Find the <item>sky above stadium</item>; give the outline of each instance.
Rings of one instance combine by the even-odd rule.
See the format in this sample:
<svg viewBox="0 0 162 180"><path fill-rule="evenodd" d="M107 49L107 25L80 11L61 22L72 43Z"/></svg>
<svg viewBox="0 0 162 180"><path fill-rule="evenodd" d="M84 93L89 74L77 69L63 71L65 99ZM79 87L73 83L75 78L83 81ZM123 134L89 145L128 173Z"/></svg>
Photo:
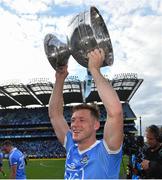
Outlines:
<svg viewBox="0 0 162 180"><path fill-rule="evenodd" d="M43 40L47 33L54 33L61 41L66 42L66 36L68 33L68 25L71 19L77 14L89 9L90 6L96 6L103 17L109 31L113 47L114 55L114 66L102 68L102 73L107 74L110 79L116 74L121 73L137 73L139 78L145 79L144 81L130 102L130 104L138 119L136 124L138 125L140 115L142 119L143 130L147 125L154 124L162 125L162 47L161 43L162 37L162 0L156 0L92 0L26 0L0 0L0 57L0 82L7 81L13 79L18 79L23 82L27 79L36 78L49 78L54 80L54 71L48 62L44 52ZM70 75L74 75L79 77L79 79L84 80L86 69L82 67L71 57L69 60L69 69Z"/></svg>

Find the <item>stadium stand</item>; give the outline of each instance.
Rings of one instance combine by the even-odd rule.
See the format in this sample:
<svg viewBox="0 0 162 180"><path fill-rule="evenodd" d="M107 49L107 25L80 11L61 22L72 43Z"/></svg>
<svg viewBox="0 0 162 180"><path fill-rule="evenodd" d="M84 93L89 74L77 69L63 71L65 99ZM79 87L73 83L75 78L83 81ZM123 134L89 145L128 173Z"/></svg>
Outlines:
<svg viewBox="0 0 162 180"><path fill-rule="evenodd" d="M16 146L30 157L37 158L45 158L50 157L57 158L66 156L65 151L61 144L59 143L53 130L48 116L48 103L53 86L51 82L47 79L35 79L27 84L17 83L13 84L13 83L2 85L0 87L0 145L4 140L9 139L13 141L15 146ZM116 76L111 82L112 86L117 92L122 104L123 109L124 125L124 130L125 134L136 133L135 123L136 117L129 104L130 99L131 99L141 84L143 80L142 79L138 79L136 74L121 74ZM77 77L68 77L64 85L64 114L67 121L70 125L71 109L74 103L82 103L83 99L82 92L83 82L79 81ZM101 126L97 133L98 139L102 138L103 133L103 129L106 117L106 112L101 102L96 89L94 82L92 82L91 92L86 101L88 103L94 103L98 104L100 111L100 120Z"/></svg>

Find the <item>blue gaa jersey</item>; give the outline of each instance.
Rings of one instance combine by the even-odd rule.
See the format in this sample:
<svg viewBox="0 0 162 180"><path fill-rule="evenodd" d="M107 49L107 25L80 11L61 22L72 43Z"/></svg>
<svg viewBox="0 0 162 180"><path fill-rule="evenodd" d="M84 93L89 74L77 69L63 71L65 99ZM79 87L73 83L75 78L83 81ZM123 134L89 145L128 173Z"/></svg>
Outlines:
<svg viewBox="0 0 162 180"><path fill-rule="evenodd" d="M17 165L16 178L17 179L26 179L25 170L25 165L24 156L22 152L16 148L13 148L9 155L9 164L10 166Z"/></svg>
<svg viewBox="0 0 162 180"><path fill-rule="evenodd" d="M109 150L104 140L96 141L96 143L92 145L92 146L85 150L80 152L76 143L73 141L71 132L69 131L66 136L65 144L66 152L67 150L67 155L65 167L65 173L64 177L66 180L79 179L79 180L84 179L118 179L119 177L120 165L122 157L122 148L115 152Z"/></svg>

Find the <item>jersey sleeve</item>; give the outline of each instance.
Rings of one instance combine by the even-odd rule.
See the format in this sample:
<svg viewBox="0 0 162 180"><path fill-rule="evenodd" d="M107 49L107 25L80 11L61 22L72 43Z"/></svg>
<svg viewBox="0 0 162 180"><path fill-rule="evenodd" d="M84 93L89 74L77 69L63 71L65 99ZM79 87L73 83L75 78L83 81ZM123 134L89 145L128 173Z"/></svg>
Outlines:
<svg viewBox="0 0 162 180"><path fill-rule="evenodd" d="M114 151L110 150L106 143L104 139L103 138L102 144L103 142L103 145L108 153L111 154L117 154L122 151L122 144L119 149Z"/></svg>
<svg viewBox="0 0 162 180"><path fill-rule="evenodd" d="M71 147L71 145L72 147L75 143L72 138L72 134L71 131L68 131L65 137L64 144L64 146L67 152L68 152Z"/></svg>
<svg viewBox="0 0 162 180"><path fill-rule="evenodd" d="M10 166L17 165L17 157L16 156L12 156L9 158Z"/></svg>

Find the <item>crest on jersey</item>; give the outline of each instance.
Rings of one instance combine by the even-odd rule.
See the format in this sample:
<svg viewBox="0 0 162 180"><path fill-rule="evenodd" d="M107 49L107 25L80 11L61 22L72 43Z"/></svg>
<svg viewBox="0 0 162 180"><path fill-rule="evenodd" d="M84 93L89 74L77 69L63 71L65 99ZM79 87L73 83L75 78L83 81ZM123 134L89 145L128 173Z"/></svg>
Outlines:
<svg viewBox="0 0 162 180"><path fill-rule="evenodd" d="M80 161L82 165L83 164L87 164L89 159L88 155L86 154L85 154Z"/></svg>

